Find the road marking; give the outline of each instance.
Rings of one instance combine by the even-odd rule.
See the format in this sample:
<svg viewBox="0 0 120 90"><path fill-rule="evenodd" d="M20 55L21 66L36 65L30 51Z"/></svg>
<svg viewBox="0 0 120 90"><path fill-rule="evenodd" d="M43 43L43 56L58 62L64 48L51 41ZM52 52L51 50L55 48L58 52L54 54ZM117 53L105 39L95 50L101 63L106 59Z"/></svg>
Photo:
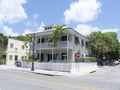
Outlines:
<svg viewBox="0 0 120 90"><path fill-rule="evenodd" d="M36 78L30 78L22 76L13 75L9 75L4 73L0 73L0 75L9 76L10 77L19 78L32 81L40 82L41 84L41 82L44 83L54 85L56 85L68 87L78 89L91 90L100 90L100 89L88 87L86 86L80 86L71 84L67 84L62 82L55 82L47 80L40 80Z"/></svg>

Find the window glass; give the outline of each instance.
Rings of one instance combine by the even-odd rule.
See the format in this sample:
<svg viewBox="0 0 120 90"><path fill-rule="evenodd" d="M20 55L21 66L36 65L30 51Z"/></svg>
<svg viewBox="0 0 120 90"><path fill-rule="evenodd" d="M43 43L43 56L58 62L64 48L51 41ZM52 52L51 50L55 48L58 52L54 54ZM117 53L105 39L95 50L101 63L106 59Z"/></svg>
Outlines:
<svg viewBox="0 0 120 90"><path fill-rule="evenodd" d="M18 60L18 56L16 54L14 59L15 59L16 62Z"/></svg>
<svg viewBox="0 0 120 90"><path fill-rule="evenodd" d="M61 39L61 41L67 41L67 36L62 36Z"/></svg>
<svg viewBox="0 0 120 90"><path fill-rule="evenodd" d="M76 35L75 38L75 43L77 46L80 42L79 43L79 39Z"/></svg>
<svg viewBox="0 0 120 90"><path fill-rule="evenodd" d="M10 43L10 48L13 48L14 46L14 44L12 43Z"/></svg>
<svg viewBox="0 0 120 90"><path fill-rule="evenodd" d="M84 42L82 38L81 43L81 45L84 46Z"/></svg>
<svg viewBox="0 0 120 90"><path fill-rule="evenodd" d="M24 45L22 45L22 50L24 50Z"/></svg>
<svg viewBox="0 0 120 90"><path fill-rule="evenodd" d="M9 55L9 60L13 60L13 56L11 55Z"/></svg>

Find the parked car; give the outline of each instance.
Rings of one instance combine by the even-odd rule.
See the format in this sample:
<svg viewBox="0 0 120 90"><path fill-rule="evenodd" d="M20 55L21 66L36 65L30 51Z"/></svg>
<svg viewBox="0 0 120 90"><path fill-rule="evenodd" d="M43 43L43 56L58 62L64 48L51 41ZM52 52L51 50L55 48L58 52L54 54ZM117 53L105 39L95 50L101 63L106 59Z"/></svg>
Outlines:
<svg viewBox="0 0 120 90"><path fill-rule="evenodd" d="M22 61L21 60L17 60L16 62L15 60L15 64L17 67L21 67L22 63Z"/></svg>
<svg viewBox="0 0 120 90"><path fill-rule="evenodd" d="M116 61L112 62L112 66L114 66L120 64L120 62L118 60L114 60Z"/></svg>

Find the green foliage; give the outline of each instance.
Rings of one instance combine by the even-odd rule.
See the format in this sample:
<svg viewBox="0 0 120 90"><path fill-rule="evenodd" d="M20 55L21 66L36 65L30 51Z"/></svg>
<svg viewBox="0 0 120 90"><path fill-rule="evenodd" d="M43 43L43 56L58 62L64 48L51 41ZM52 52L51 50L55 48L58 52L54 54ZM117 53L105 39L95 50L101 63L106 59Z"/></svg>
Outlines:
<svg viewBox="0 0 120 90"><path fill-rule="evenodd" d="M0 64L5 64L6 62L6 58L5 58L1 56L0 59Z"/></svg>
<svg viewBox="0 0 120 90"><path fill-rule="evenodd" d="M54 30L55 29L51 35L49 37L48 41L51 41L52 39L54 46L53 44L54 48L56 46L58 41L60 41L61 37L66 34L65 30L64 29L65 25L56 25L58 26L54 26Z"/></svg>
<svg viewBox="0 0 120 90"><path fill-rule="evenodd" d="M95 57L89 57L90 62L97 62L97 58Z"/></svg>
<svg viewBox="0 0 120 90"><path fill-rule="evenodd" d="M27 35L24 36L20 35L18 36L16 36L12 37L12 38L26 42L25 43L25 44L29 42L30 42L30 37Z"/></svg>
<svg viewBox="0 0 120 90"><path fill-rule="evenodd" d="M90 41L89 43L89 47L91 50L93 54L97 56L97 58L100 58L100 56L105 55L107 58L112 59L118 59L120 55L119 47L120 47L118 39L117 34L116 32L108 32L104 33L98 32L94 32L92 33L88 36L88 37ZM102 57L101 58L102 60Z"/></svg>
<svg viewBox="0 0 120 90"><path fill-rule="evenodd" d="M29 59L23 60L28 63L30 62L37 61L37 58L33 58L33 56L31 55L27 58Z"/></svg>
<svg viewBox="0 0 120 90"><path fill-rule="evenodd" d="M4 55L7 48L8 41L8 37L1 33L0 34L0 56Z"/></svg>
<svg viewBox="0 0 120 90"><path fill-rule="evenodd" d="M97 58L95 57L82 57L78 60L75 61L77 62L97 62Z"/></svg>

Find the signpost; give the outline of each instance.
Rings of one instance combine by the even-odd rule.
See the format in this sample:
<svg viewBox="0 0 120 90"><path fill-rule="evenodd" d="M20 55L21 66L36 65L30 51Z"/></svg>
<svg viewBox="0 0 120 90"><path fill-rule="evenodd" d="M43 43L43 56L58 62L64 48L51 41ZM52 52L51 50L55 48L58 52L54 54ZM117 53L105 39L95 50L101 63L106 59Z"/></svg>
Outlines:
<svg viewBox="0 0 120 90"><path fill-rule="evenodd" d="M75 55L77 59L79 59L81 55L80 52L77 52Z"/></svg>

